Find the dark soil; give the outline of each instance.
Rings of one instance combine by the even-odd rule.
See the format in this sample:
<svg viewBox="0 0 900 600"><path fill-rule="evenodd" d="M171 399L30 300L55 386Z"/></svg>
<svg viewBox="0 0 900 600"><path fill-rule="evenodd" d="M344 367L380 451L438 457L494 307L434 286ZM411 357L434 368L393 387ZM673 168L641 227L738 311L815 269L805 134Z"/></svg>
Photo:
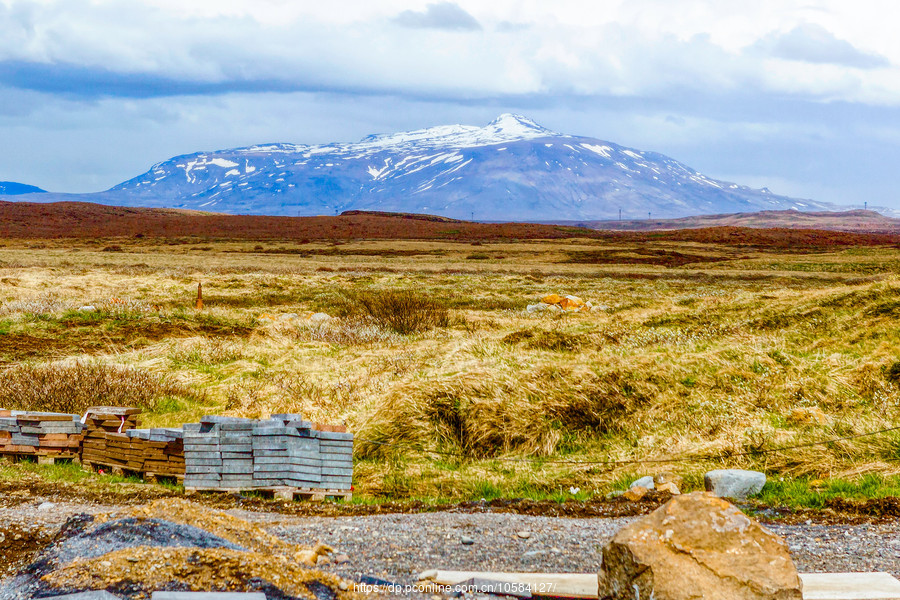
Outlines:
<svg viewBox="0 0 900 600"><path fill-rule="evenodd" d="M637 516L650 513L670 499L669 493L651 493L637 503L620 498L609 500L600 498L583 501L570 500L562 503L549 500L512 499L436 504L419 501L390 501L374 504L353 504L338 502L290 502L269 499L261 496L219 493L202 493L189 495L191 500L213 508L225 510L234 508L257 512L271 512L285 515L330 517L420 513L444 511L513 513L534 516L573 518L604 518ZM0 507L15 507L35 496L55 502L79 502L112 505L139 505L159 498L183 497L182 493L162 486L136 483L93 487L65 482L48 482L35 477L20 481L0 481ZM823 510L774 507L750 501L740 506L762 521L787 524L802 523L808 520L823 524L854 524L893 521L900 517L900 498L884 498L862 501L838 499L828 500Z"/></svg>

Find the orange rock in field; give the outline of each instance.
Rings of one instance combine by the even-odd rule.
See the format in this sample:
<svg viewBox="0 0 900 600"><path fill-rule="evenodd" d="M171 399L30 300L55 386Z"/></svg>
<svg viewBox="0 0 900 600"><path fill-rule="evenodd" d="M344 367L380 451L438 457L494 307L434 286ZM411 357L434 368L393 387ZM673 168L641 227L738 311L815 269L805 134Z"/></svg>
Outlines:
<svg viewBox="0 0 900 600"><path fill-rule="evenodd" d="M642 486L634 486L625 491L623 495L627 500L634 501L639 501L647 494L649 490Z"/></svg>
<svg viewBox="0 0 900 600"><path fill-rule="evenodd" d="M567 296L562 298L558 304L562 309L571 311L578 310L585 305L584 301L580 298L576 296Z"/></svg>
<svg viewBox="0 0 900 600"><path fill-rule="evenodd" d="M556 294L550 294L542 298L542 302L546 304L557 305L564 299Z"/></svg>

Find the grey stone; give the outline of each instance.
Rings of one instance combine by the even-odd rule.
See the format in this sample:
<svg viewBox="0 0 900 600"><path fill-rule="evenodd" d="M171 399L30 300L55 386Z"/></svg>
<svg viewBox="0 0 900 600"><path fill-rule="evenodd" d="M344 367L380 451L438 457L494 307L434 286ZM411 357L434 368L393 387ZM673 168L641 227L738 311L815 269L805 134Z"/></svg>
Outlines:
<svg viewBox="0 0 900 600"><path fill-rule="evenodd" d="M720 497L741 500L746 499L748 496L758 494L766 484L766 476L763 472L735 469L726 469L707 472L704 477L705 489Z"/></svg>
<svg viewBox="0 0 900 600"><path fill-rule="evenodd" d="M644 476L632 482L629 487L633 488L638 486L643 487L649 490L655 489L654 477L650 476Z"/></svg>
<svg viewBox="0 0 900 600"><path fill-rule="evenodd" d="M319 439L324 440L330 440L353 441L353 433L328 432L320 431L319 430L318 435Z"/></svg>

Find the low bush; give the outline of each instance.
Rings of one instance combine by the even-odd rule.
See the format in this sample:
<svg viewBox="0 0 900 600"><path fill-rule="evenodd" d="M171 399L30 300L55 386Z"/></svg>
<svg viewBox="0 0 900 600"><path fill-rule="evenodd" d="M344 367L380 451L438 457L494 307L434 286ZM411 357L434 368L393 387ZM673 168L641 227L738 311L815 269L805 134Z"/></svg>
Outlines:
<svg viewBox="0 0 900 600"><path fill-rule="evenodd" d="M21 364L0 372L0 406L10 409L70 413L78 414L91 406L103 405L132 406L154 411L160 401L176 398L198 401L203 396L167 377L141 369L91 362L73 362L75 363Z"/></svg>
<svg viewBox="0 0 900 600"><path fill-rule="evenodd" d="M356 294L352 299L362 312L379 325L387 328L399 334L404 335L425 331L437 327L446 327L450 325L450 315L446 305L434 299L412 290L386 290L384 291L373 291Z"/></svg>

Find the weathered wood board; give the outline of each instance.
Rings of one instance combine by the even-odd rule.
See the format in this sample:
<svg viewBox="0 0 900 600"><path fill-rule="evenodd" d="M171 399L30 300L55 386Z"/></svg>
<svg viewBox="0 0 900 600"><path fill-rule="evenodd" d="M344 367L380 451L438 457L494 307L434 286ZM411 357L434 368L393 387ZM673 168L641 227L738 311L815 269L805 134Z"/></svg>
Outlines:
<svg viewBox="0 0 900 600"><path fill-rule="evenodd" d="M431 570L422 573L419 579L441 585L453 585L473 578L518 583L529 586L535 596L592 600L598 598L598 582L596 573L529 573L450 571ZM887 573L876 572L872 573L844 573L800 574L803 585L803 600L900 600L900 580Z"/></svg>

